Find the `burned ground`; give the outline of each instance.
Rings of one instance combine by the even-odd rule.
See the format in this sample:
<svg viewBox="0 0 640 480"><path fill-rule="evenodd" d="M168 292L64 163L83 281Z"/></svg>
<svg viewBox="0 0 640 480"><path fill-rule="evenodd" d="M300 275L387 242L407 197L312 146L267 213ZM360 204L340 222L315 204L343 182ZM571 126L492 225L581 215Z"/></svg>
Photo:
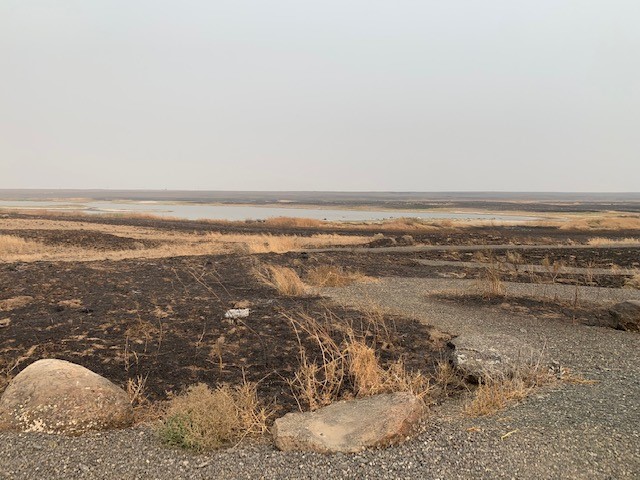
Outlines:
<svg viewBox="0 0 640 480"><path fill-rule="evenodd" d="M26 356L11 373L16 374L34 358L55 357L78 363L122 385L139 376L147 379L147 392L151 400L165 400L168 391L178 391L188 385L199 382L215 385L222 382L237 383L244 377L251 381L258 381L261 395L266 399L274 400L286 410L296 408L288 382L297 367L300 347L289 317L304 313L320 319L330 314L332 320L353 327L373 342L383 341L367 332L367 313L331 305L319 296L292 298L279 296L255 278L252 271L259 260L256 256L223 255L145 260L86 262L43 262L1 265L0 290L2 299L23 296L34 298L28 304L0 314L11 319L9 326L1 329L0 356L9 365ZM431 372L438 357L440 345L431 340L429 328L415 321L401 318L386 319L396 329L390 344L383 351L383 361L404 358L408 368ZM252 311L248 318L235 321L224 319L225 310L240 305L248 305ZM302 335L302 343L313 353L314 345Z"/></svg>

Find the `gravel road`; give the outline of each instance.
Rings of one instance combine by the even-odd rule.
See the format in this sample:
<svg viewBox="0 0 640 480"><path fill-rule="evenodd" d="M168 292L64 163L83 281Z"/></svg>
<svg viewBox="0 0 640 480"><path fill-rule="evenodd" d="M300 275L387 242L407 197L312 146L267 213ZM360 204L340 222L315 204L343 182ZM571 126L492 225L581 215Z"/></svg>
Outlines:
<svg viewBox="0 0 640 480"><path fill-rule="evenodd" d="M340 302L352 305L373 302L390 311L412 316L451 333L498 332L513 335L535 346L544 347L550 356L597 383L593 385L564 385L540 391L522 403L492 417L481 419L464 418L459 412L460 402L452 401L434 409L425 423L423 432L399 447L353 455L296 454L279 452L269 445L242 445L231 450L204 455L194 455L160 446L149 429L141 428L71 438L32 434L0 433L0 478L40 479L93 478L107 479L328 478L452 478L522 478L541 479L564 478L640 478L640 335L503 311L498 307L467 307L431 299L426 293L441 290L467 290L471 284L467 281L389 278L380 282L326 290L328 295ZM584 289L580 295L598 302L612 301L612 294L640 298L640 293L627 290ZM530 285L508 286L514 294ZM570 287L564 294L573 296L575 287Z"/></svg>

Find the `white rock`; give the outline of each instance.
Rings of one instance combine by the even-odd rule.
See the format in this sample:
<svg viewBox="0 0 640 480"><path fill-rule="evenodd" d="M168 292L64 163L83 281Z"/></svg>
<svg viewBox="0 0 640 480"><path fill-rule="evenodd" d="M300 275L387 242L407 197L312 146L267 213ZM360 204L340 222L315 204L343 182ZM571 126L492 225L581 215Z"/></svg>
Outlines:
<svg viewBox="0 0 640 480"><path fill-rule="evenodd" d="M225 314L225 318L230 319L244 318L248 317L250 313L250 309L249 308L245 308L243 309L233 309L227 310Z"/></svg>

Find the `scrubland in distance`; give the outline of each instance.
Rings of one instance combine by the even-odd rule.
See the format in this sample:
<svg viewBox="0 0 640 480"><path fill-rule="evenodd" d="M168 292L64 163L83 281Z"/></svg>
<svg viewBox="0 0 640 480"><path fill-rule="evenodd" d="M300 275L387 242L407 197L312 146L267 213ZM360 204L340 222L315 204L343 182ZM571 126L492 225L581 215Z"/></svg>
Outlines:
<svg viewBox="0 0 640 480"><path fill-rule="evenodd" d="M638 237L632 237L616 239L612 238L598 237L590 238L587 243L594 246L605 245L636 245L640 246L640 236Z"/></svg>
<svg viewBox="0 0 640 480"><path fill-rule="evenodd" d="M96 224L64 220L45 220L1 219L0 227L15 229L40 230L72 230L93 231L140 241L135 248L112 250L99 250L82 246L48 244L11 235L0 235L0 261L89 261L106 259L117 260L132 258L160 258L164 257L232 253L263 253L272 252L281 253L308 248L318 248L330 246L364 244L370 239L363 236L328 234L318 234L307 237L292 235L209 233L205 234L176 232L137 226ZM155 246L146 247L144 241Z"/></svg>
<svg viewBox="0 0 640 480"><path fill-rule="evenodd" d="M294 235L250 234L240 234L210 233L204 235L203 243L215 243L229 245L235 245L240 251L244 250L249 253L282 253L309 248L320 248L330 246L358 245L366 243L369 239L365 237L331 234L318 234L306 237Z"/></svg>
<svg viewBox="0 0 640 480"><path fill-rule="evenodd" d="M558 227L562 230L609 230L613 231L620 230L640 230L640 215L626 215L604 214L597 216L593 216L582 218L571 218L561 222L557 223Z"/></svg>

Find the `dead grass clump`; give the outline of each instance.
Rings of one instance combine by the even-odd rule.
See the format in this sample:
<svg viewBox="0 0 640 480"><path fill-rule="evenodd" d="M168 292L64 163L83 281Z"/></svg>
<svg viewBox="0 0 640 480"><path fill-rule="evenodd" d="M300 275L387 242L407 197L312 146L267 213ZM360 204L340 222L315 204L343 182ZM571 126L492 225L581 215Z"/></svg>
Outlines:
<svg viewBox="0 0 640 480"><path fill-rule="evenodd" d="M272 412L258 400L256 384L244 382L242 385L233 387L224 385L211 390L205 383L189 387L186 392L172 399L158 431L161 440L169 445L201 451L214 449L240 442L247 436L261 435L267 431L267 424Z"/></svg>
<svg viewBox="0 0 640 480"><path fill-rule="evenodd" d="M466 388L466 383L464 379L456 369L452 365L449 361L443 360L437 363L435 374L433 378L435 386L443 397L447 397L451 393Z"/></svg>
<svg viewBox="0 0 640 480"><path fill-rule="evenodd" d="M609 215L594 217L580 218L563 222L559 227L560 230L640 230L640 216L628 215Z"/></svg>
<svg viewBox="0 0 640 480"><path fill-rule="evenodd" d="M423 219L416 217L400 217L382 221L381 225L388 230L420 230L429 231L438 230L442 226L450 226L443 224L436 225L433 221L426 223Z"/></svg>
<svg viewBox="0 0 640 480"><path fill-rule="evenodd" d="M301 296L306 294L308 290L307 286L301 279L297 273L292 268L273 265L265 265L263 268L256 270L256 275L260 281L278 291L279 294L286 296Z"/></svg>
<svg viewBox="0 0 640 480"><path fill-rule="evenodd" d="M353 339L343 347L347 357L347 363L352 381L355 397L362 397L391 392L409 391L423 398L428 392L430 387L428 379L419 373L411 373L407 371L403 362L399 360L390 364L386 367L382 366L374 349L363 342Z"/></svg>
<svg viewBox="0 0 640 480"><path fill-rule="evenodd" d="M14 255L34 254L40 252L44 246L37 242L26 240L20 237L9 235L0 235L0 259L7 259Z"/></svg>
<svg viewBox="0 0 640 480"><path fill-rule="evenodd" d="M525 398L537 388L557 381L556 377L548 369L543 367L538 363L521 368L509 376L491 378L483 381L476 389L470 402L465 405L464 412L468 415L474 417L491 415Z"/></svg>
<svg viewBox="0 0 640 480"><path fill-rule="evenodd" d="M18 296L10 298L4 300L0 300L0 312L15 310L14 309L23 307L33 301L33 297L29 296Z"/></svg>
<svg viewBox="0 0 640 480"><path fill-rule="evenodd" d="M640 291L640 273L636 274L635 274L631 277L626 279L624 286L626 288L630 288L639 289Z"/></svg>
<svg viewBox="0 0 640 480"><path fill-rule="evenodd" d="M370 239L362 236L327 234L318 234L311 236L283 235L261 234L232 234L210 233L202 236L202 243L216 245L220 248L224 247L229 248L235 246L236 250L252 254L259 253L283 253L300 250L308 248L319 248L331 246L352 245L361 245L366 243Z"/></svg>
<svg viewBox="0 0 640 480"><path fill-rule="evenodd" d="M301 411L304 406L312 411L344 398L363 397L381 393L409 391L422 399L430 392L430 381L419 372L408 372L400 359L383 367L375 349L362 338L357 336L352 328L346 327L335 329L326 321L322 324L308 315L302 315L295 319L289 317L299 341L300 351L300 364L290 384ZM301 335L306 335L318 348L320 353L313 362L301 340Z"/></svg>
<svg viewBox="0 0 640 480"><path fill-rule="evenodd" d="M640 238L629 237L625 238L615 238L597 237L593 237L588 240L588 245L598 246L601 245L640 245Z"/></svg>
<svg viewBox="0 0 640 480"><path fill-rule="evenodd" d="M282 228L320 228L327 225L329 222L308 218L286 217L273 217L267 219L262 222L266 226Z"/></svg>
<svg viewBox="0 0 640 480"><path fill-rule="evenodd" d="M135 378L129 378L127 381L126 390L129 397L130 402L134 408L137 406L144 405L148 400L145 393L146 391L146 384L147 378L139 375Z"/></svg>
<svg viewBox="0 0 640 480"><path fill-rule="evenodd" d="M83 304L82 300L78 299L71 299L67 300L62 300L58 302L57 301L57 306L61 308L62 309L68 308L69 309L78 309L83 308Z"/></svg>
<svg viewBox="0 0 640 480"><path fill-rule="evenodd" d="M484 267L479 276L477 282L477 286L483 298L488 299L505 297L506 293L506 289L504 284L501 279L501 271L498 262L491 262Z"/></svg>
<svg viewBox="0 0 640 480"><path fill-rule="evenodd" d="M306 277L306 282L311 285L319 287L337 287L344 286L359 282L366 282L374 280L358 271L348 270L340 266L326 265L312 268L308 271Z"/></svg>

